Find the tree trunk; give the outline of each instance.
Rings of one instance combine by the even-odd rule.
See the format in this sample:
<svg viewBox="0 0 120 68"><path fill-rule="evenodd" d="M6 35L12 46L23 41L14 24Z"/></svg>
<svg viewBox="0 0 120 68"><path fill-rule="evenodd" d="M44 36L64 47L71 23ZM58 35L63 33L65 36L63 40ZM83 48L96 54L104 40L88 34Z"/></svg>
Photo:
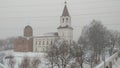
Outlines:
<svg viewBox="0 0 120 68"><path fill-rule="evenodd" d="M80 64L81 68L83 68L83 63Z"/></svg>
<svg viewBox="0 0 120 68"><path fill-rule="evenodd" d="M92 68L92 56L90 62L90 67Z"/></svg>
<svg viewBox="0 0 120 68"><path fill-rule="evenodd" d="M51 63L52 67L50 68L53 68L53 62Z"/></svg>
<svg viewBox="0 0 120 68"><path fill-rule="evenodd" d="M62 68L64 68L63 61L62 59Z"/></svg>
<svg viewBox="0 0 120 68"><path fill-rule="evenodd" d="M83 68L83 59L81 55L81 63L80 64L81 68Z"/></svg>

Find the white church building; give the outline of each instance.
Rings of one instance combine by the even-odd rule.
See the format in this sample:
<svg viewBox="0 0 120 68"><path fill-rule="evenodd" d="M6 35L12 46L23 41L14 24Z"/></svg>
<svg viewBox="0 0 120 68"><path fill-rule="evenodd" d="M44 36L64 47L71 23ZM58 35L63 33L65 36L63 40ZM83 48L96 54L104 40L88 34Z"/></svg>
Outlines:
<svg viewBox="0 0 120 68"><path fill-rule="evenodd" d="M53 44L56 39L61 39L65 40L70 43L73 41L73 29L71 25L71 17L68 10L66 1L65 4L62 15L60 17L60 24L58 28L57 27L58 32L51 33L47 33L43 36L37 36L33 37L33 52L43 52L47 51L48 47Z"/></svg>

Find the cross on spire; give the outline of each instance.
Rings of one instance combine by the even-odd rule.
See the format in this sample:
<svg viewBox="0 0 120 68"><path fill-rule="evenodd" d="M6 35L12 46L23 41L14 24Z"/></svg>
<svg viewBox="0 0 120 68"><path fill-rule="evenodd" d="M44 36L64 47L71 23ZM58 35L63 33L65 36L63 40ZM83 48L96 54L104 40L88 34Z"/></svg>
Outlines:
<svg viewBox="0 0 120 68"><path fill-rule="evenodd" d="M64 9L62 15L63 16L70 16L68 11L67 7L66 3L67 4L66 0L65 3Z"/></svg>
<svg viewBox="0 0 120 68"><path fill-rule="evenodd" d="M67 3L67 1L65 1L65 6Z"/></svg>

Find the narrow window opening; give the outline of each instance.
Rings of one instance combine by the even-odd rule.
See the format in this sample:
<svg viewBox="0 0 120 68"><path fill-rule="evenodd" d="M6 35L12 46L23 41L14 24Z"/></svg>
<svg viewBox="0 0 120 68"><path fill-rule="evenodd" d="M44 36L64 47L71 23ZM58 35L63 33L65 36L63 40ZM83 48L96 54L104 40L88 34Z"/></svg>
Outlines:
<svg viewBox="0 0 120 68"><path fill-rule="evenodd" d="M48 46L48 42L47 40L47 44Z"/></svg>
<svg viewBox="0 0 120 68"><path fill-rule="evenodd" d="M41 41L39 41L39 45L41 45Z"/></svg>
<svg viewBox="0 0 120 68"><path fill-rule="evenodd" d="M36 40L36 44L37 46L37 42Z"/></svg>
<svg viewBox="0 0 120 68"><path fill-rule="evenodd" d="M64 20L63 18L63 22L64 24Z"/></svg>
<svg viewBox="0 0 120 68"><path fill-rule="evenodd" d="M68 18L66 18L66 22L68 22Z"/></svg>
<svg viewBox="0 0 120 68"><path fill-rule="evenodd" d="M43 44L44 46L44 42L43 40Z"/></svg>
<svg viewBox="0 0 120 68"><path fill-rule="evenodd" d="M52 42L51 40L51 44L52 46Z"/></svg>

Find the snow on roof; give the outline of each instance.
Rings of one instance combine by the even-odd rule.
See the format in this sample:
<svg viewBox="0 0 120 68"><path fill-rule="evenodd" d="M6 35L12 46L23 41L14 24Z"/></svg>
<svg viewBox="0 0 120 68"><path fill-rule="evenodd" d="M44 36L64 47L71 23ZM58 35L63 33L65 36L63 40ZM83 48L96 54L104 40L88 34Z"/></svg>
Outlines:
<svg viewBox="0 0 120 68"><path fill-rule="evenodd" d="M45 33L44 36L58 36L58 33L56 32L48 32L50 33Z"/></svg>

